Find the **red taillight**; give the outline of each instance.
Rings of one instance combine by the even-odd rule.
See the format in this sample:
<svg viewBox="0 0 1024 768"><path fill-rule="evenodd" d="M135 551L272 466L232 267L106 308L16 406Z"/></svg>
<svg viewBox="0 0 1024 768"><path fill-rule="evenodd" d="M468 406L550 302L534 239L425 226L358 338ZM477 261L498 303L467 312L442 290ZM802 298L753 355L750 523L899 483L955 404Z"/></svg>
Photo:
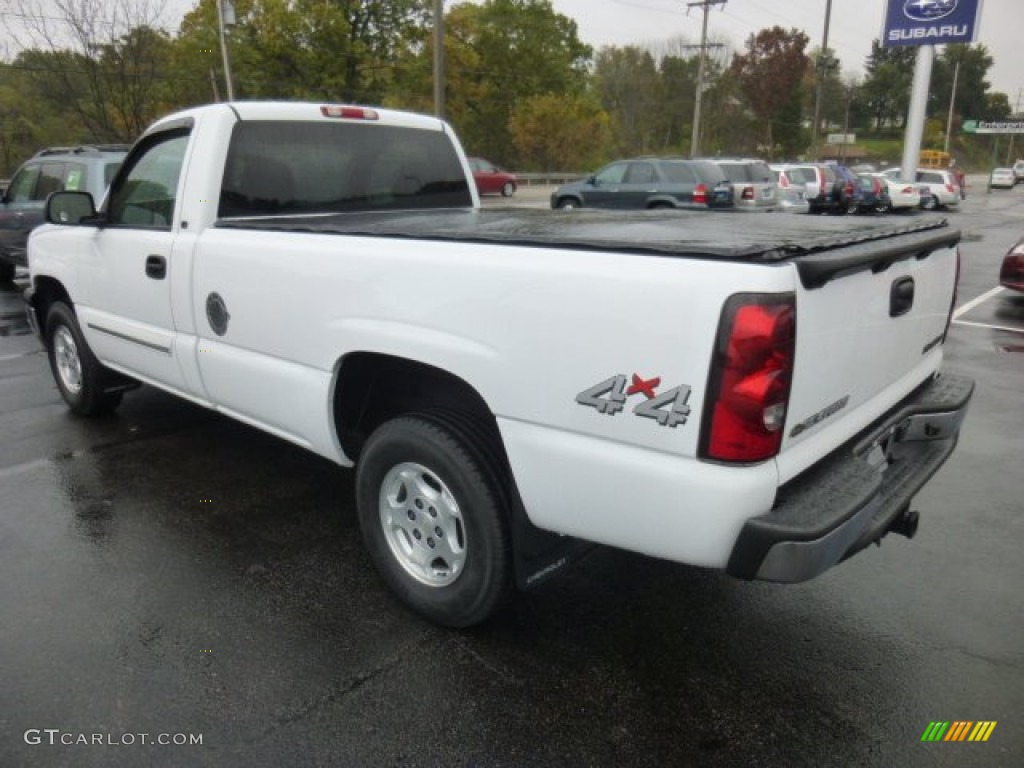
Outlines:
<svg viewBox="0 0 1024 768"><path fill-rule="evenodd" d="M754 191L753 187L749 186L745 186L742 192L741 196L743 200L752 200L755 198Z"/></svg>
<svg viewBox="0 0 1024 768"><path fill-rule="evenodd" d="M708 195L707 196L708 191L706 185L702 183L698 183L694 188L692 201L695 203L707 203Z"/></svg>
<svg viewBox="0 0 1024 768"><path fill-rule="evenodd" d="M915 186L905 186L901 191L902 194L907 195L911 195L917 193L919 194L919 190L915 190Z"/></svg>
<svg viewBox="0 0 1024 768"><path fill-rule="evenodd" d="M956 188L951 184L946 184L945 187L948 192L952 194L956 194Z"/></svg>
<svg viewBox="0 0 1024 768"><path fill-rule="evenodd" d="M795 296L791 294L735 294L726 302L719 325L715 353L709 378L702 428L700 453L702 457L718 461L751 463L770 459L778 453L781 444L795 357Z"/></svg>
<svg viewBox="0 0 1024 768"><path fill-rule="evenodd" d="M881 182L877 179L872 179L873 186L873 190L874 194L879 195L882 193L882 186Z"/></svg>
<svg viewBox="0 0 1024 768"><path fill-rule="evenodd" d="M778 180L779 187L785 189L790 187L790 182L787 176L783 173L779 175L779 182Z"/></svg>
<svg viewBox="0 0 1024 768"><path fill-rule="evenodd" d="M319 108L324 117L353 119L372 120L379 120L379 114L376 110L360 107L336 105L323 105Z"/></svg>
<svg viewBox="0 0 1024 768"><path fill-rule="evenodd" d="M846 182L844 186L845 186L845 193L848 198L852 198L854 195L854 190L852 182Z"/></svg>

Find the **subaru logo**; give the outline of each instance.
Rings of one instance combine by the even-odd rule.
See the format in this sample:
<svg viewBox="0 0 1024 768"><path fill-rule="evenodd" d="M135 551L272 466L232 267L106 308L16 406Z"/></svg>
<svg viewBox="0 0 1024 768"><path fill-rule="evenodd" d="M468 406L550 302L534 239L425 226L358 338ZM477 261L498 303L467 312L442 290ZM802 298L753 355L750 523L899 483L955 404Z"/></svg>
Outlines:
<svg viewBox="0 0 1024 768"><path fill-rule="evenodd" d="M924 22L937 20L945 17L954 12L958 4L958 0L905 0L903 7L903 12L905 16L914 21Z"/></svg>

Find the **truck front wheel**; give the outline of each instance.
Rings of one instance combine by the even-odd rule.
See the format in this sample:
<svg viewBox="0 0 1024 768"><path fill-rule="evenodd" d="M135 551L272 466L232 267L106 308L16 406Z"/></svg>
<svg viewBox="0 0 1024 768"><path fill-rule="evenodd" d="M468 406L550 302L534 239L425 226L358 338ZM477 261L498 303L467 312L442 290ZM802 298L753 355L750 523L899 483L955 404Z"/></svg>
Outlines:
<svg viewBox="0 0 1024 768"><path fill-rule="evenodd" d="M383 424L373 432L362 451L356 477L356 497L360 526L370 557L388 585L404 603L434 623L452 627L468 627L488 618L512 591L512 555L505 503L499 481L472 439L452 423L423 416L401 416Z"/></svg>
<svg viewBox="0 0 1024 768"><path fill-rule="evenodd" d="M122 392L105 392L104 388L110 377L110 372L99 363L85 341L74 313L65 303L55 302L48 310L46 324L46 345L51 369L61 395L72 411L83 416L94 416L112 412L122 400Z"/></svg>

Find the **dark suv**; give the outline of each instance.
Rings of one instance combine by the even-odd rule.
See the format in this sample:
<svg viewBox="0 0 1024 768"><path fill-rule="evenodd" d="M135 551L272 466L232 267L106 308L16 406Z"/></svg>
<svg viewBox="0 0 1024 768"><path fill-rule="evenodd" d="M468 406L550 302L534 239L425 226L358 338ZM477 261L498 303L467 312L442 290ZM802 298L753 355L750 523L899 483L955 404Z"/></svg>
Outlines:
<svg viewBox="0 0 1024 768"><path fill-rule="evenodd" d="M42 150L22 165L12 178L0 202L0 281L9 281L14 277L16 266L27 266L26 245L30 231L43 222L45 201L52 192L63 190L77 190L89 192L97 202L102 198L107 187L119 168L129 147L125 145L95 145L97 146L55 147Z"/></svg>
<svg viewBox="0 0 1024 768"><path fill-rule="evenodd" d="M569 209L583 207L622 209L661 209L676 208L699 209L733 207L733 189L723 171L710 161L678 158L641 157L613 162L585 180L562 185L551 195L551 208Z"/></svg>

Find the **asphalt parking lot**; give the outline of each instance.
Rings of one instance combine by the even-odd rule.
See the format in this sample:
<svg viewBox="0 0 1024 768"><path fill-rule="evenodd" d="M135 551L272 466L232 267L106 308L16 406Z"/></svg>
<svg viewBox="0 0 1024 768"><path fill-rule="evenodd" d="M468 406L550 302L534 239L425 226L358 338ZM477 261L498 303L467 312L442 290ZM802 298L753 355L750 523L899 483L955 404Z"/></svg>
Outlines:
<svg viewBox="0 0 1024 768"><path fill-rule="evenodd" d="M5 285L0 296L0 767L44 766L777 766L1024 766L1024 501L1020 490L1024 421L1024 296L996 289L999 262L1008 245L1024 234L1024 187L987 194L976 184L964 206L948 215L964 234L959 306L947 345L947 367L974 376L978 385L957 452L915 501L923 520L913 542L894 536L809 583L787 586L741 582L717 573L598 548L564 575L525 595L494 622L467 633L437 629L408 614L381 585L363 552L352 502L352 474L298 448L148 387L129 394L115 417L95 422L74 418L63 408L38 343L24 325L17 291ZM933 721L995 721L985 743L922 743L921 736ZM510 200L486 199L486 205L546 205L548 189L523 188Z"/></svg>

